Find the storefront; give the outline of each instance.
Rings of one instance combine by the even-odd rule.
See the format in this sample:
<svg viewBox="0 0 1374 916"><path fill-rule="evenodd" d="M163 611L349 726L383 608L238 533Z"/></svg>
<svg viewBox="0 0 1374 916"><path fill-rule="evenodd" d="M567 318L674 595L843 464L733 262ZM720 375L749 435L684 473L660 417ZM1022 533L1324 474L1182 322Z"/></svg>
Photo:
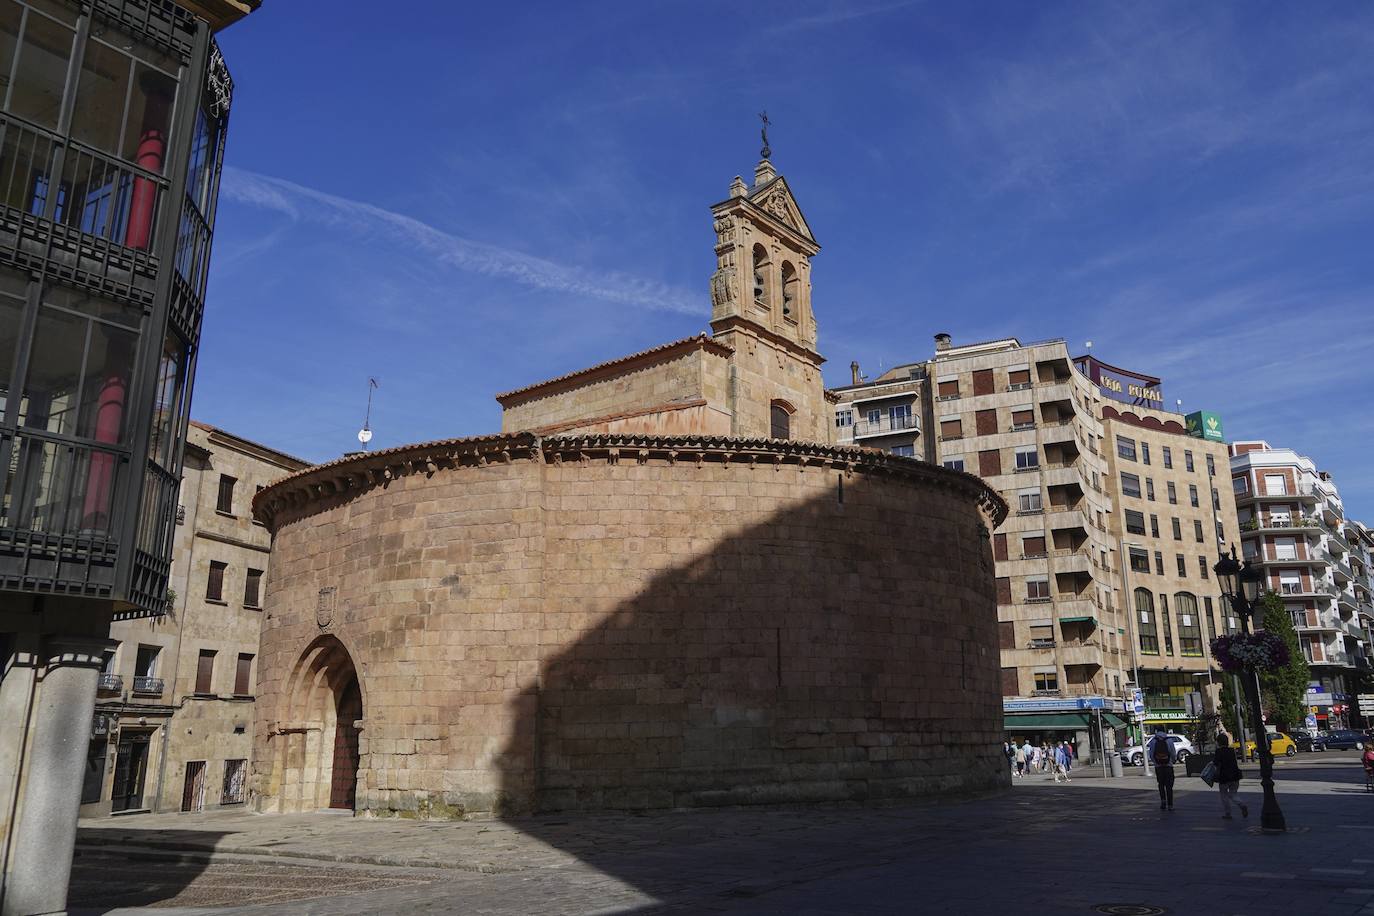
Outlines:
<svg viewBox="0 0 1374 916"><path fill-rule="evenodd" d="M1122 701L1098 697L1070 699L1003 699L1005 739L1016 744L1028 742L1033 745L1054 744L1060 741L1070 741L1084 762L1096 761L1105 740L1108 749L1122 745L1127 724L1123 716Z"/></svg>

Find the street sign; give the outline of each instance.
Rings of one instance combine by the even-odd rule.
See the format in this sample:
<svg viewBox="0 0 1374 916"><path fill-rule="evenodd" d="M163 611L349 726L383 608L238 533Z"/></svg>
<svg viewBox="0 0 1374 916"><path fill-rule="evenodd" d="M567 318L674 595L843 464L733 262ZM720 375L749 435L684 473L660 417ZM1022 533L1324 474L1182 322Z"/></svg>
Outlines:
<svg viewBox="0 0 1374 916"><path fill-rule="evenodd" d="M1317 720L1315 715L1308 715L1305 720L1305 726L1309 731L1313 731L1317 729Z"/></svg>
<svg viewBox="0 0 1374 916"><path fill-rule="evenodd" d="M1360 694L1358 697L1358 704L1360 712L1365 715L1374 715L1374 694Z"/></svg>

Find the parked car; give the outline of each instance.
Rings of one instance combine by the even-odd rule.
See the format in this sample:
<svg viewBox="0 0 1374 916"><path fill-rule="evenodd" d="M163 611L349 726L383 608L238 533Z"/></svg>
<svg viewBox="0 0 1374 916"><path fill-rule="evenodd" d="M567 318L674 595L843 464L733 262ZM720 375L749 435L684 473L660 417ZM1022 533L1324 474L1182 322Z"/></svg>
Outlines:
<svg viewBox="0 0 1374 916"><path fill-rule="evenodd" d="M1297 747L1298 751L1306 752L1319 751L1323 749L1320 745L1320 739L1313 733L1305 729L1294 729L1288 733L1295 743Z"/></svg>
<svg viewBox="0 0 1374 916"><path fill-rule="evenodd" d="M1348 750L1362 747L1366 737L1359 731L1347 729L1332 730L1321 738L1324 749Z"/></svg>
<svg viewBox="0 0 1374 916"><path fill-rule="evenodd" d="M1177 762L1181 764L1189 756L1195 752L1194 746L1188 738L1182 735L1170 732L1165 735L1171 742L1174 748ZM1124 764L1134 766L1145 766L1145 747L1140 745L1130 747L1120 748L1119 755ZM1154 737L1150 735L1145 744Z"/></svg>
<svg viewBox="0 0 1374 916"><path fill-rule="evenodd" d="M1287 734L1280 732L1268 732L1267 736L1270 746L1271 754L1276 757L1280 756L1293 757L1298 753L1297 743ZM1252 740L1246 742L1246 756L1253 758L1256 754L1256 743Z"/></svg>

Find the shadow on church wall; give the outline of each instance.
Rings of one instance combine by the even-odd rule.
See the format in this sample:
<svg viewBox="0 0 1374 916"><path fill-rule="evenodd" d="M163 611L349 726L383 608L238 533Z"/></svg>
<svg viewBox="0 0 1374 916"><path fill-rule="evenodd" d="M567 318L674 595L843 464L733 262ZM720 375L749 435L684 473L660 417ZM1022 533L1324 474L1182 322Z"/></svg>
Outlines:
<svg viewBox="0 0 1374 916"><path fill-rule="evenodd" d="M1002 719L992 558L980 510L966 494L941 484L830 471L783 470L741 468L736 478L705 482L689 505L656 514L650 502L623 514L623 537L586 537L587 510L560 510L560 493L575 491L587 472L555 473L546 481L544 630L572 629L598 608L613 607L543 660L537 680L510 705L517 728L500 758L503 804L513 814L815 803L869 803L997 790L1008 783L1000 748ZM512 816L511 822L555 846L576 842L577 831L547 818ZM596 496L604 506L636 491L631 479L603 473ZM757 511L782 493L776 512Z"/></svg>

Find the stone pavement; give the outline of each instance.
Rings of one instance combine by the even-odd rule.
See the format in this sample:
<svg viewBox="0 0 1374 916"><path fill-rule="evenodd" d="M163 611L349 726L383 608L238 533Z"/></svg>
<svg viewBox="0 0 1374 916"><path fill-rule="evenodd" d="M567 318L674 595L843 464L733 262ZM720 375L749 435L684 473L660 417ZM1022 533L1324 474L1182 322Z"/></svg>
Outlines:
<svg viewBox="0 0 1374 916"><path fill-rule="evenodd" d="M692 811L644 815L548 817L452 823L355 819L331 814L258 816L243 812L139 816L83 821L72 887L72 913L140 913L117 906L157 906L156 913L279 914L450 913L481 914L648 913L988 913L1028 907L1036 913L1093 913L1101 905L1138 904L1172 913L1239 914L1374 914L1374 794L1367 794L1354 752L1301 756L1278 763L1278 788L1291 833L1272 837L1258 832L1258 766L1248 764L1241 794L1251 805L1251 820L1222 821L1216 794L1196 779L1179 778L1175 812L1160 812L1153 781L1138 769L1121 779L1080 779L1058 786L1042 775L1016 781L1010 792L989 798L903 807Z"/></svg>

